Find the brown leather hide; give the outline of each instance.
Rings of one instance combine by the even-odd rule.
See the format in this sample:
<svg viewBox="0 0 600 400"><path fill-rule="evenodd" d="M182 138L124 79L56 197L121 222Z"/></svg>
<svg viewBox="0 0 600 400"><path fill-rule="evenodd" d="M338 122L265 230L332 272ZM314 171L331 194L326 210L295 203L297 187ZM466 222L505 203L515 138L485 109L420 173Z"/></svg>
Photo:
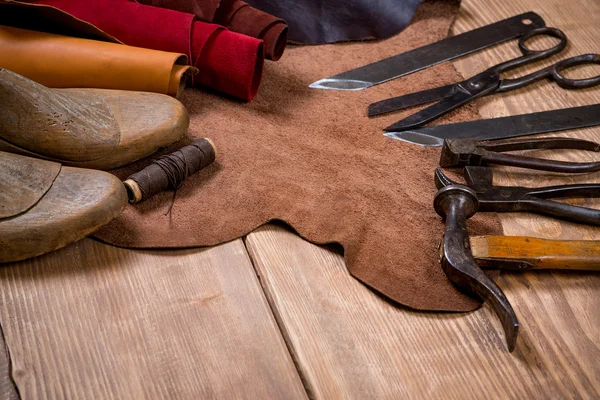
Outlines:
<svg viewBox="0 0 600 400"><path fill-rule="evenodd" d="M166 192L136 206L129 206L122 216L102 229L96 236L107 242L130 247L179 247L212 245L238 238L274 218L287 222L302 236L315 243L337 242L343 246L347 267L355 277L386 296L409 307L428 310L470 310L477 306L477 302L459 293L448 281L438 263L437 246L445 225L433 209L434 184L433 174L439 159L439 149L421 147L383 137L382 128L415 110L371 119L366 116L367 105L376 100L450 83L461 78L448 62L363 91L341 91L308 89L310 82L438 40L446 36L458 6L456 2L434 1L421 5L414 22L402 33L385 41L291 48L279 63L266 65L263 93L251 104L243 104L198 91L187 91L182 98L191 115L190 134L197 137L211 136L219 150L219 156L214 164L189 179L178 192L171 215L165 215L173 195ZM478 215L468 222L477 233L498 233L499 223L494 215ZM437 123L455 122L477 118L476 109L471 105L441 119ZM122 178L148 164L147 160L115 172Z"/></svg>

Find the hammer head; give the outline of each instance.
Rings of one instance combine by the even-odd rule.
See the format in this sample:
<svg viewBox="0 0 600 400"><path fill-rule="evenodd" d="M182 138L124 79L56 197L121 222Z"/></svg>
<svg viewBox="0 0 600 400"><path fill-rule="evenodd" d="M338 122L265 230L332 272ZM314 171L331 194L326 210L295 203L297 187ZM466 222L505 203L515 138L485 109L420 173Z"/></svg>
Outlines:
<svg viewBox="0 0 600 400"><path fill-rule="evenodd" d="M466 227L466 220L476 213L478 206L477 194L467 186L456 184L449 184L444 186L439 190L434 199L434 207L437 213L447 221L442 245L440 249L441 255L440 260L442 268L452 283L462 290L472 294L490 304L501 320L505 333L509 351L514 351L518 334L519 324L515 314L508 300L501 290L483 271L476 263L471 253L469 239ZM436 173L436 184L444 182L452 182L438 169Z"/></svg>

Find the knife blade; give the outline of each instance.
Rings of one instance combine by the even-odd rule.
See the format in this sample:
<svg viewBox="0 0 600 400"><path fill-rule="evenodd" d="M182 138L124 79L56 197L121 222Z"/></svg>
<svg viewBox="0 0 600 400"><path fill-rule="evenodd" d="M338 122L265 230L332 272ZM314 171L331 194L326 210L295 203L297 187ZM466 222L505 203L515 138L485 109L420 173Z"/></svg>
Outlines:
<svg viewBox="0 0 600 400"><path fill-rule="evenodd" d="M531 30L545 26L544 20L537 14L533 12L528 12L454 36L376 62L317 81L308 86L312 88L343 90L360 90L406 75L437 64L446 61L519 37Z"/></svg>
<svg viewBox="0 0 600 400"><path fill-rule="evenodd" d="M600 125L600 104L591 105L504 117L425 127L398 132L385 132L384 136L428 147L438 147L443 145L444 139L465 139L488 140L516 137L574 129Z"/></svg>

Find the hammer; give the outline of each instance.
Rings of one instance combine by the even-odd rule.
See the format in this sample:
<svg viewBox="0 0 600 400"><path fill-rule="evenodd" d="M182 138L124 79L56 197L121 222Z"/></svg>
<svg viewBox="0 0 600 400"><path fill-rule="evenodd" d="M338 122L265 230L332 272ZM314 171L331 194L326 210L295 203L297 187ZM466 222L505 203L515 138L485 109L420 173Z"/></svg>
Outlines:
<svg viewBox="0 0 600 400"><path fill-rule="evenodd" d="M600 271L600 241L556 241L524 237L504 237L498 236L476 237L470 242L466 227L466 221L477 212L479 205L477 193L467 185L451 184L440 188L434 199L434 208L438 214L446 219L446 229L440 249L440 262L445 273L453 284L488 302L500 319L504 330L509 351L513 352L518 337L519 325L515 312L503 292L483 271L480 267L523 269L538 268L556 268Z"/></svg>
<svg viewBox="0 0 600 400"><path fill-rule="evenodd" d="M492 279L487 276L475 261L471 252L469 238L465 222L477 212L479 205L476 193L469 187L462 185L448 185L439 190L434 199L434 208L439 215L446 219L446 227L443 243L441 247L441 266L445 273L453 284L462 289L489 303L500 319L505 333L508 348L511 353L515 347L519 329L519 322L513 309L505 295Z"/></svg>

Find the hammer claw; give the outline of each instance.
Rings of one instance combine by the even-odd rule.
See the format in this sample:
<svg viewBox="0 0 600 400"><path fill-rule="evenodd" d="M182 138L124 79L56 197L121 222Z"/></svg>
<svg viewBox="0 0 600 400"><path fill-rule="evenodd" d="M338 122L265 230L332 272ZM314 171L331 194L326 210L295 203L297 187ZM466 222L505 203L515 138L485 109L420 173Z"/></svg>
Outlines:
<svg viewBox="0 0 600 400"><path fill-rule="evenodd" d="M502 291L475 263L471 256L466 252L466 257L461 264L460 268L453 267L444 256L442 263L442 267L451 281L457 286L462 289L467 289L468 291L489 304L499 318L503 327L509 352L512 352L515 347L519 329L519 323L515 313L510 303Z"/></svg>
<svg viewBox="0 0 600 400"><path fill-rule="evenodd" d="M446 228L443 241L441 262L443 270L453 284L489 303L500 319L505 333L509 351L513 351L515 347L519 328L517 317L508 300L502 291L483 271L476 263L471 252L466 225L466 220L475 214L478 208L478 201L476 193L468 187L463 185L448 185L439 190L434 199L434 207L437 213L446 219ZM436 178L440 175L436 173Z"/></svg>
<svg viewBox="0 0 600 400"><path fill-rule="evenodd" d="M435 173L434 179L437 190L450 185L457 185L458 183L453 181L447 176L444 174L440 168L436 168Z"/></svg>

